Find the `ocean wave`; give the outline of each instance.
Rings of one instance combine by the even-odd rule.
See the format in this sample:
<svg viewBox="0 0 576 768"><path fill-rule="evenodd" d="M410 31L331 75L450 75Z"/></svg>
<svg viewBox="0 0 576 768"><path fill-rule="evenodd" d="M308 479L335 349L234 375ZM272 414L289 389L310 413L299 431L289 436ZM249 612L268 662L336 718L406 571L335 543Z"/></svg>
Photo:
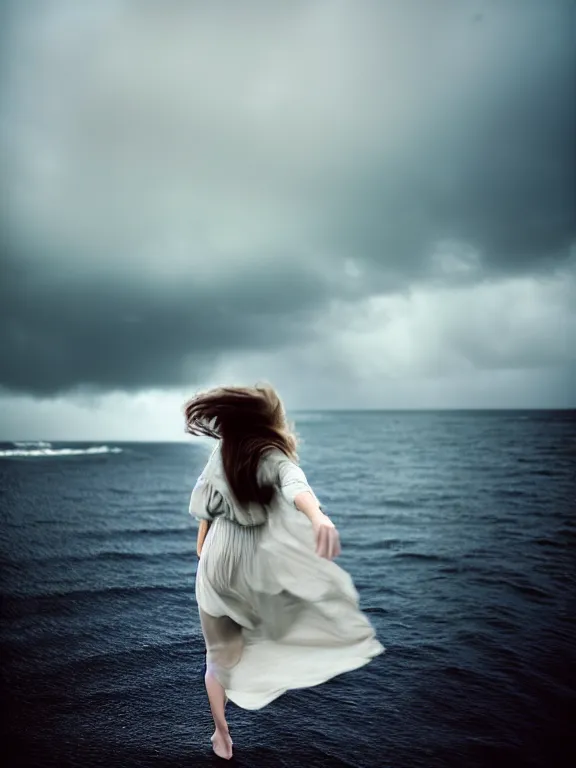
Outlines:
<svg viewBox="0 0 576 768"><path fill-rule="evenodd" d="M451 562L454 558L447 556L433 553L411 552L396 552L391 555L394 559L437 562Z"/></svg>
<svg viewBox="0 0 576 768"><path fill-rule="evenodd" d="M123 452L123 449L116 446L100 445L85 447L55 447L49 442L37 441L39 442L13 442L14 448L4 449L0 450L0 458L46 458L76 456L87 456L109 454L118 454Z"/></svg>
<svg viewBox="0 0 576 768"><path fill-rule="evenodd" d="M159 560L165 563L167 558L173 563L182 559L187 563L191 562L191 556L193 545L191 545L189 551L173 550L166 550L154 553L146 552L108 551L94 552L88 552L80 554L63 554L34 557L19 557L15 563L15 567L37 564L54 566L55 565L74 565L79 563L116 562L126 562L131 561L146 562Z"/></svg>
<svg viewBox="0 0 576 768"><path fill-rule="evenodd" d="M83 589L69 589L63 584L58 585L40 584L33 588L20 588L12 590L5 588L3 596L3 607L7 615L13 617L32 613L45 614L51 610L61 607L61 601L78 603L102 600L109 602L115 598L129 600L148 598L152 595L187 595L191 594L191 586L184 582L173 586L157 584L145 584L129 586L101 586L87 587Z"/></svg>
<svg viewBox="0 0 576 768"><path fill-rule="evenodd" d="M113 537L124 536L132 537L137 536L163 537L178 536L189 533L193 526L188 523L178 527L131 527L113 528L108 526L103 530L98 530L93 527L87 530L83 530L81 534L85 538L97 540L109 540Z"/></svg>

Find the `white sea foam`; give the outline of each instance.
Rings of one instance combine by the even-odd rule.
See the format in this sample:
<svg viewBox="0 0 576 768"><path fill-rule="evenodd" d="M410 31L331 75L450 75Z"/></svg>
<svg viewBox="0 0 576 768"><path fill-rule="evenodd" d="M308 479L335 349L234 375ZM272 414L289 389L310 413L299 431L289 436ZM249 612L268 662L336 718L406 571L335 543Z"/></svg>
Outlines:
<svg viewBox="0 0 576 768"><path fill-rule="evenodd" d="M122 448L114 446L103 445L91 446L86 448L66 447L53 447L51 443L41 441L37 442L13 442L14 448L0 450L0 458L45 458L88 455L117 454L122 453Z"/></svg>

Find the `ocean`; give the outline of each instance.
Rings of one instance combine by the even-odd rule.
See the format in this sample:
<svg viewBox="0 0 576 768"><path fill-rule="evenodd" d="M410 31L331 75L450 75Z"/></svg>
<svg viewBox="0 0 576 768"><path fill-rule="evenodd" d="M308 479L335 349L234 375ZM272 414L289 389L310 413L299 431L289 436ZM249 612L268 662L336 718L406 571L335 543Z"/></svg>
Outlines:
<svg viewBox="0 0 576 768"><path fill-rule="evenodd" d="M302 467L340 531L344 551L338 562L353 575L362 604L387 652L367 666L316 688L291 692L259 712L228 709L237 765L249 767L466 768L501 765L552 768L576 763L576 412L441 412L295 413ZM192 440L188 443L0 443L2 752L4 766L199 766L224 764L210 754L211 719L203 686L203 644L194 600L195 524L187 512L190 491L204 464L210 444Z"/></svg>

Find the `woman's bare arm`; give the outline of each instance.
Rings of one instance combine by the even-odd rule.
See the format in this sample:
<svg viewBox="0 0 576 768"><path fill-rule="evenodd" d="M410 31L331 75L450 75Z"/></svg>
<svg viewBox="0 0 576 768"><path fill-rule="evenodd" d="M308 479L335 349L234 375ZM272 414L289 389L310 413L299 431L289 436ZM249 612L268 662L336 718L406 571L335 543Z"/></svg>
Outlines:
<svg viewBox="0 0 576 768"><path fill-rule="evenodd" d="M298 510L305 514L313 525L325 516L321 509L320 504L312 492L307 490L299 493L294 497L294 503Z"/></svg>
<svg viewBox="0 0 576 768"><path fill-rule="evenodd" d="M294 498L294 503L297 509L307 516L312 524L316 540L316 551L319 556L330 560L342 553L341 550L338 531L330 519L323 512L317 499L311 491L304 491L297 494Z"/></svg>

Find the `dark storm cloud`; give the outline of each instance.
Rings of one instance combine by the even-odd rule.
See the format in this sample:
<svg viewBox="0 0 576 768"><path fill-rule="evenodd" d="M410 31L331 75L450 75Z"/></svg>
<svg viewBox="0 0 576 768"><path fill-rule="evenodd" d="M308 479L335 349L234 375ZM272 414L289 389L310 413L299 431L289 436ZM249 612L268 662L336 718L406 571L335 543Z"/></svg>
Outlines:
<svg viewBox="0 0 576 768"><path fill-rule="evenodd" d="M42 5L10 6L0 101L3 177L0 384L14 391L48 394L83 386L107 389L175 385L202 378L224 352L276 348L299 339L310 341L310 321L332 298L359 299L383 291L401 290L432 278L448 282L548 271L563 264L576 237L574 5L570 2L478 4L464 12L460 3L371 3L247 4L234 16L191 6L104 2L100 5L51 1ZM448 249L451 259L437 259L439 250Z"/></svg>
<svg viewBox="0 0 576 768"><path fill-rule="evenodd" d="M433 266L430 262L431 244L447 239L475 248L483 273L495 276L545 270L566 262L576 238L576 48L570 41L575 27L569 24L557 33L555 50L540 50L535 37L533 55L521 63L503 60L489 74L481 89L472 87L469 92L459 94L448 120L435 120L401 158L385 167L376 165L371 174L358 179L352 195L346 189L336 210L333 245L341 248L344 242L396 284L427 274Z"/></svg>
<svg viewBox="0 0 576 768"><path fill-rule="evenodd" d="M321 300L323 287L313 275L301 270L295 277L288 268L274 267L266 271L246 269L244 277L227 286L225 278L212 290L194 291L193 280L166 290L145 280L136 272L129 278L115 283L106 277L86 275L71 279L60 273L41 270L5 270L0 297L1 314L0 337L3 353L0 368L2 384L9 389L47 395L72 385L85 385L106 388L139 388L143 385L156 387L190 384L208 373L220 353L225 350L270 349L283 344L302 331L301 325L305 318L300 315L294 297L302 307Z"/></svg>

